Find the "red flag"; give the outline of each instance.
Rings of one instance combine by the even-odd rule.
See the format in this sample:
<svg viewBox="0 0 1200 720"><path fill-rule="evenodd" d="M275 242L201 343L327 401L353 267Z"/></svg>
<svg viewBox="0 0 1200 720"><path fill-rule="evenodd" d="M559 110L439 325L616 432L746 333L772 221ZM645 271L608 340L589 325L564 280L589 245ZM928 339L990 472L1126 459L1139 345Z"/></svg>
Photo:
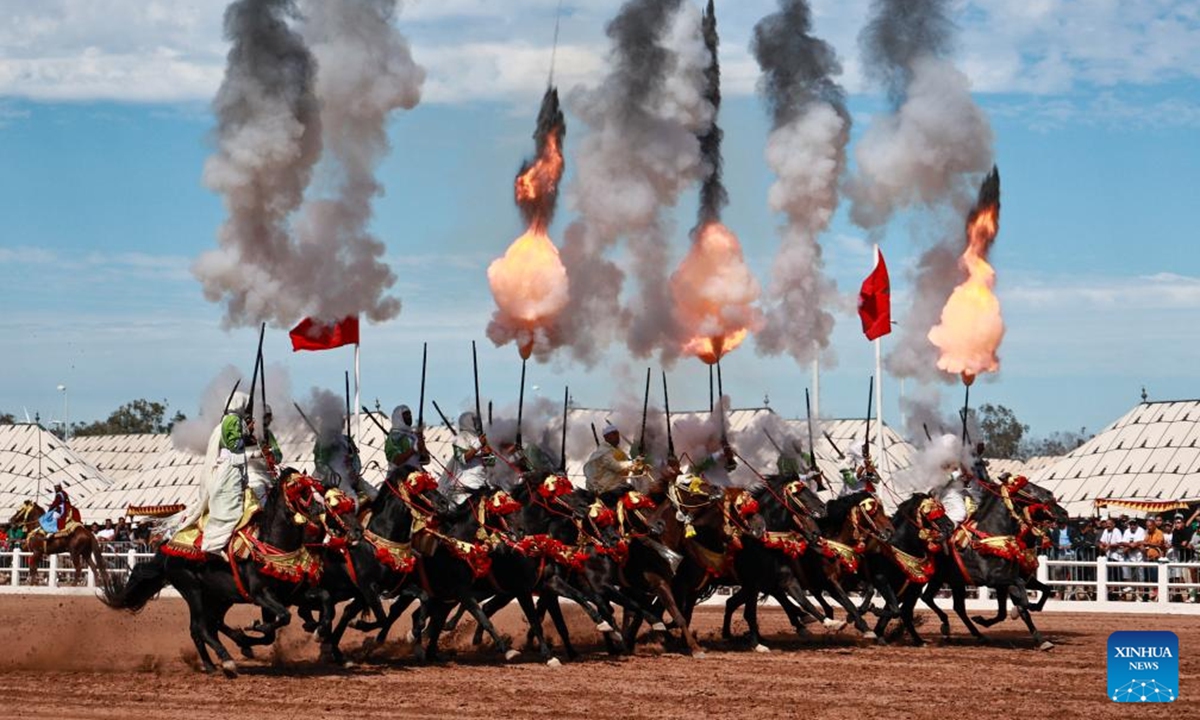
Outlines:
<svg viewBox="0 0 1200 720"><path fill-rule="evenodd" d="M861 287L858 302L858 310L862 323L864 333L868 340L874 340L891 332L890 305L890 286L886 263L877 245L875 251L875 264L873 270L864 281Z"/></svg>
<svg viewBox="0 0 1200 720"><path fill-rule="evenodd" d="M306 318L289 332L294 351L307 350L325 350L359 342L359 321L357 316L349 316L340 321L332 324L322 323L311 318Z"/></svg>

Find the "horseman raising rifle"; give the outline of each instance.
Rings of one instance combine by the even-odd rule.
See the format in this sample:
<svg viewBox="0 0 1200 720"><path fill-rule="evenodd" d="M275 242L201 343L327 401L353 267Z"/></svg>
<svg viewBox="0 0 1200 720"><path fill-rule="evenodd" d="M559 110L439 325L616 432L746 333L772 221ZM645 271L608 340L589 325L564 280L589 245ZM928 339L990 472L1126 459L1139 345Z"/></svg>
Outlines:
<svg viewBox="0 0 1200 720"><path fill-rule="evenodd" d="M54 484L55 493L53 502L40 520L41 527L46 533L51 534L63 530L68 523L72 519L74 508L70 501L69 497L61 484Z"/></svg>

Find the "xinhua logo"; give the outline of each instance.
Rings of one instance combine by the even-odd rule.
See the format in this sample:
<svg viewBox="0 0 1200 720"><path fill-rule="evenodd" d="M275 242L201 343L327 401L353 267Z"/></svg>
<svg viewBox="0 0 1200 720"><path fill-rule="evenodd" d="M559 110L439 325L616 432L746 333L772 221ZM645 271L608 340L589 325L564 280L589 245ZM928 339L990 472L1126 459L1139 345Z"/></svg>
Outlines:
<svg viewBox="0 0 1200 720"><path fill-rule="evenodd" d="M1116 702L1173 702L1179 695L1179 642L1176 634L1168 631L1118 631L1109 635L1107 657L1108 681L1108 698Z"/></svg>

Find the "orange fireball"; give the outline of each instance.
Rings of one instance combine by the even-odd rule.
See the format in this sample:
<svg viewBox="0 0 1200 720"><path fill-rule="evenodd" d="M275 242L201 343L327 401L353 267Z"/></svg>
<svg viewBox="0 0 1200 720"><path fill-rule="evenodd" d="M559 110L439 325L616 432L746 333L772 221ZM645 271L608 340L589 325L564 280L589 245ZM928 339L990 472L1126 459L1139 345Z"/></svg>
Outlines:
<svg viewBox="0 0 1200 720"><path fill-rule="evenodd" d="M533 162L526 163L514 181L515 200L528 226L527 231L513 242L502 257L492 262L487 271L489 284L498 308L488 333L498 345L516 340L522 358L529 357L538 338L546 335L550 327L569 301L569 280L558 251L547 234L553 215L565 163L561 147L565 129L565 120L559 107L556 89L550 87L543 99L536 132L537 156Z"/></svg>
<svg viewBox="0 0 1200 720"><path fill-rule="evenodd" d="M745 262L739 240L731 230L719 222L709 222L699 228L691 248L670 281L675 308L675 317L684 337L681 348L683 353L696 356L706 363L713 364L744 341L750 331L756 330L761 323L761 314L756 305L761 293L760 286Z"/></svg>
<svg viewBox="0 0 1200 720"><path fill-rule="evenodd" d="M928 339L941 350L937 366L946 372L960 375L968 386L981 372L996 372L1000 368L997 352L1005 331L999 300L994 293L996 271L987 261L988 253L998 232L999 204L999 172L994 168L981 188L979 200L968 219L967 230L967 247L959 263L967 274L967 279L955 288L942 311L940 323L929 330Z"/></svg>

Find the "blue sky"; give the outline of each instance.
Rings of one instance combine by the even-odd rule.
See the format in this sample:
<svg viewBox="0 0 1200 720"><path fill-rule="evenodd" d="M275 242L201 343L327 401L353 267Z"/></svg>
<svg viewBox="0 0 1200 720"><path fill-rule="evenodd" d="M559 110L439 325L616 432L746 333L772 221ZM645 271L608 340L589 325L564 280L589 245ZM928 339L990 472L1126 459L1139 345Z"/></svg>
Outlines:
<svg viewBox="0 0 1200 720"><path fill-rule="evenodd" d="M255 333L220 329L221 309L205 301L188 268L195 257L214 245L223 205L199 180L213 122L207 105L222 75L221 2L62 1L29 3L0 0L0 283L3 293L0 411L61 416L60 384L68 385L72 419L95 419L134 397L162 398L191 415L207 382L229 362L249 371ZM1195 398L1200 343L1192 329L1200 309L1200 254L1195 249L1196 168L1200 166L1200 4L1157 2L1119 3L1045 0L997 9L990 3L959 2L958 62L991 120L1003 183L1002 229L992 256L1008 329L1001 351L1002 371L973 389L973 400L1009 405L1037 434L1082 427L1095 431L1136 403L1143 384L1153 399ZM415 402L422 340L430 342L430 393L443 407L465 405L470 397L469 340L480 340L484 392L502 404L515 399L519 367L512 347L493 349L482 334L493 308L483 269L522 230L511 197L511 178L526 153L546 69L557 0L411 2L398 22L429 74L422 104L389 123L392 152L378 174L388 193L377 201L373 231L386 242L404 309L398 320L363 329L364 399ZM747 51L749 30L774 2L717 2L722 34L726 178L732 200L724 221L741 236L750 265L764 283L779 240L765 197L772 178L762 155L769 123L754 90L757 69ZM756 405L767 395L784 415L801 415L809 371L788 360L758 358L748 346L724 362L725 383L737 406ZM531 381L547 397L560 397L564 381L582 405L603 405L632 388L645 365L616 348L591 372L563 360L531 368ZM566 1L558 59L559 85L592 82L604 72L603 26L619 2ZM839 316L833 346L838 362L821 375L822 414L860 415L874 355L851 316ZM817 2L816 31L835 43L845 67L856 138L885 103L861 79L855 38L868 3ZM285 365L297 393L316 385L338 388L350 351L291 354L283 331L268 335L268 361ZM843 209L821 241L840 292L853 294L871 262L865 233L848 222ZM911 238L912 216L891 222L883 246L892 270L896 320L903 322L905 272L920 250ZM707 402L706 369L692 361L672 372L673 405L696 408ZM684 254L694 192L681 205L676 260ZM887 380L885 418L898 422L897 383ZM568 165L583 128L568 115ZM551 233L557 239L573 214L564 206Z"/></svg>

